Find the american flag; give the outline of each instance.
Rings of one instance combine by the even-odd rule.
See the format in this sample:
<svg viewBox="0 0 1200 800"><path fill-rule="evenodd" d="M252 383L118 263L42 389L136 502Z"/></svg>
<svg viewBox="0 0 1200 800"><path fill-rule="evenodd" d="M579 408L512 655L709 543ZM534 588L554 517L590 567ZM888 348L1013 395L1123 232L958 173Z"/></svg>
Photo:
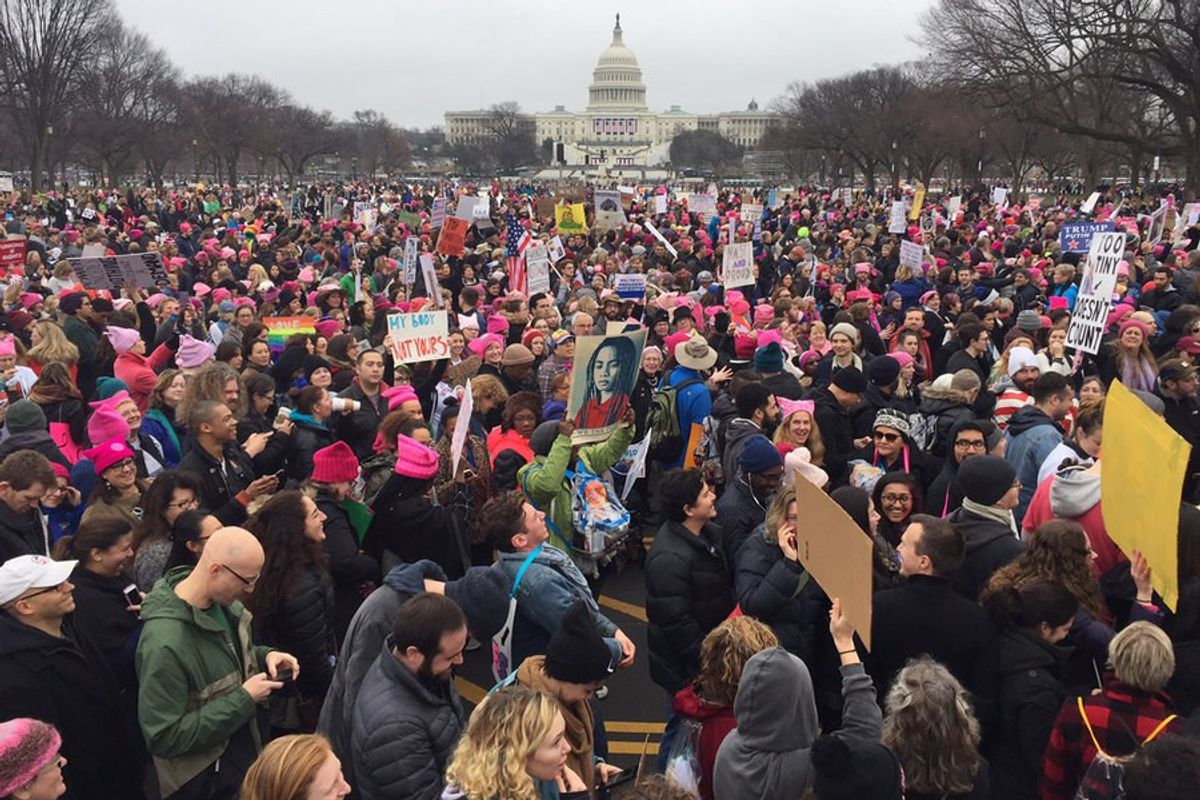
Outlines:
<svg viewBox="0 0 1200 800"><path fill-rule="evenodd" d="M507 231L506 246L506 269L509 279L509 290L527 293L527 278L524 261L524 253L533 240L531 234L521 226L519 219L514 212L510 211L506 214L506 227Z"/></svg>

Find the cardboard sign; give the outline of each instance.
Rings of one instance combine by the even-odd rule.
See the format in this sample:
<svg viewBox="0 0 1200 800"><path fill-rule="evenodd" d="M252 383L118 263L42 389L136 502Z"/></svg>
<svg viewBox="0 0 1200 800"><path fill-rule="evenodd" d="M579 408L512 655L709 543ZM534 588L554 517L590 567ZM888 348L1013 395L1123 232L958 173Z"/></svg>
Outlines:
<svg viewBox="0 0 1200 800"><path fill-rule="evenodd" d="M556 228L559 234L588 233L584 203L573 203L568 205L556 205L554 211Z"/></svg>
<svg viewBox="0 0 1200 800"><path fill-rule="evenodd" d="M462 256L465 250L465 241L469 227L469 223L456 216L446 219L438 239L436 247L437 253L449 256Z"/></svg>
<svg viewBox="0 0 1200 800"><path fill-rule="evenodd" d="M435 310L413 313L389 314L387 318L388 331L391 338L394 358L397 363L413 363L438 360L449 357L450 351L448 341L448 312L444 310Z"/></svg>
<svg viewBox="0 0 1200 800"><path fill-rule="evenodd" d="M727 289L755 284L753 257L753 245L749 241L728 245L724 248L722 266L723 284Z"/></svg>
<svg viewBox="0 0 1200 800"><path fill-rule="evenodd" d="M918 219L924 204L926 193L925 187L921 186L915 191L913 199L912 206L909 212L909 219L914 221Z"/></svg>
<svg viewBox="0 0 1200 800"><path fill-rule="evenodd" d="M159 252L145 252L107 257L67 259L86 288L118 291L127 283L141 288L165 287L169 282Z"/></svg>
<svg viewBox="0 0 1200 800"><path fill-rule="evenodd" d="M574 444L605 440L613 434L626 411L640 371L641 357L648 330L640 330L609 336L586 336L577 338L573 363L573 376L566 417L574 420L576 428L571 438Z"/></svg>
<svg viewBox="0 0 1200 800"><path fill-rule="evenodd" d="M645 296L647 276L641 273L617 273L613 278L613 287L617 294L624 299L639 301Z"/></svg>
<svg viewBox="0 0 1200 800"><path fill-rule="evenodd" d="M651 222L647 220L644 224L647 230L660 242L671 255L674 259L678 254L674 248Z"/></svg>
<svg viewBox="0 0 1200 800"><path fill-rule="evenodd" d="M1105 530L1126 555L1138 550L1144 555L1151 569L1151 583L1169 608L1176 611L1178 599L1178 526L1181 492L1191 448L1186 441L1116 379L1110 386L1105 404L1103 424L1104 457L1098 465L1101 469L1101 508Z"/></svg>
<svg viewBox="0 0 1200 800"><path fill-rule="evenodd" d="M545 196L541 196L536 198L534 206L535 208L535 213L538 218L547 220L554 217L555 201L553 197Z"/></svg>
<svg viewBox="0 0 1200 800"><path fill-rule="evenodd" d="M446 218L448 202L444 196L435 197L431 213L431 229L435 230L442 227Z"/></svg>
<svg viewBox="0 0 1200 800"><path fill-rule="evenodd" d="M1089 253L1093 237L1098 233L1111 232L1115 230L1113 221L1103 222L1082 222L1064 223L1060 229L1059 240L1061 251L1065 253Z"/></svg>
<svg viewBox="0 0 1200 800"><path fill-rule="evenodd" d="M620 230L627 222L621 203L621 195L620 191L601 190L597 189L594 193L594 225L597 230Z"/></svg>
<svg viewBox="0 0 1200 800"><path fill-rule="evenodd" d="M27 246L27 239L23 237L4 240L0 241L0 277L6 277L12 269L24 266Z"/></svg>
<svg viewBox="0 0 1200 800"><path fill-rule="evenodd" d="M1097 234L1093 237L1067 333L1066 345L1094 355L1098 352L1105 329L1117 275L1117 267L1124 255L1125 235L1118 232Z"/></svg>
<svg viewBox="0 0 1200 800"><path fill-rule="evenodd" d="M654 196L655 208L654 214L659 215L667 214L668 204L668 200L667 196L663 194L659 194Z"/></svg>
<svg viewBox="0 0 1200 800"><path fill-rule="evenodd" d="M1084 214L1090 214L1094 209L1101 195L1101 192L1096 191L1091 194L1080 207L1080 212Z"/></svg>
<svg viewBox="0 0 1200 800"><path fill-rule="evenodd" d="M451 474L456 476L469 429L469 424L460 425L456 422L451 441ZM469 382L464 388L462 393L460 410L458 420L470 421L473 410L473 396Z"/></svg>
<svg viewBox="0 0 1200 800"><path fill-rule="evenodd" d="M746 223L753 223L761 220L763 209L762 204L750 203L742 203L739 213L740 221Z"/></svg>
<svg viewBox="0 0 1200 800"><path fill-rule="evenodd" d="M551 292L550 271L550 261L547 259L527 260L527 273L526 277L528 293L532 295L538 293L547 293Z"/></svg>
<svg viewBox="0 0 1200 800"><path fill-rule="evenodd" d="M411 287L416 283L417 265L419 246L419 239L416 237L408 237L405 242L405 250L403 264L403 279L406 286Z"/></svg>
<svg viewBox="0 0 1200 800"><path fill-rule="evenodd" d="M913 242L906 240L901 240L900 247L899 261L900 265L905 265L911 268L915 276L920 276L922 269L924 251L921 246Z"/></svg>
<svg viewBox="0 0 1200 800"><path fill-rule="evenodd" d="M426 253L422 253L419 257L419 262L425 286L428 296L435 307L440 306L441 302L441 292L439 283L437 277L432 254Z"/></svg>
<svg viewBox="0 0 1200 800"><path fill-rule="evenodd" d="M717 213L715 194L701 193L694 193L689 195L687 201L688 211L706 218Z"/></svg>
<svg viewBox="0 0 1200 800"><path fill-rule="evenodd" d="M899 234L904 233L907 229L907 222L906 205L903 200L892 201L888 229L888 233Z"/></svg>
<svg viewBox="0 0 1200 800"><path fill-rule="evenodd" d="M566 257L566 252L562 242L561 237L556 235L550 239L547 246L549 258L555 263Z"/></svg>
<svg viewBox="0 0 1200 800"><path fill-rule="evenodd" d="M796 475L796 504L805 521L796 527L797 549L801 564L831 599L840 599L844 613L851 622L867 650L871 650L873 544L868 534L864 533L845 511L824 492L802 476Z"/></svg>

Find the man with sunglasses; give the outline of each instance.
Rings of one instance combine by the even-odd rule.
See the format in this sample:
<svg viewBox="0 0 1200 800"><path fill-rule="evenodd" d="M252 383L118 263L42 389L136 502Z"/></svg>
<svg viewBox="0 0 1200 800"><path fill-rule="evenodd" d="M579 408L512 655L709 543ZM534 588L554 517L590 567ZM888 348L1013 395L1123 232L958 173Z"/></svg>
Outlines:
<svg viewBox="0 0 1200 800"><path fill-rule="evenodd" d="M61 753L68 761L63 771L68 790L65 798L117 797L142 798L141 781L145 753L126 736L126 714L119 687L99 649L72 627L69 615L75 610L74 587L68 579L78 561L54 561L40 555L22 555L0 564L0 719L31 717L54 725L62 735Z"/></svg>
<svg viewBox="0 0 1200 800"><path fill-rule="evenodd" d="M263 569L264 551L255 537L243 528L229 527L218 529L209 539L196 566L171 569L142 601L143 627L135 658L139 681L138 711L140 725L154 762L163 798L236 798L243 775L263 747L257 721L258 705L283 686L280 671L290 671L292 680L299 675L299 665L294 656L252 644L251 616L242 603L254 590Z"/></svg>

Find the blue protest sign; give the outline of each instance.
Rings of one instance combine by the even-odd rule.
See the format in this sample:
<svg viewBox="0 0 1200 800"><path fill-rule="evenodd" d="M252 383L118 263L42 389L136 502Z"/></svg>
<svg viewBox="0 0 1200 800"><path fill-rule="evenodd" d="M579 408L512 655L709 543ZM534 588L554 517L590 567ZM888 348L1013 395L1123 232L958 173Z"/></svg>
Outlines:
<svg viewBox="0 0 1200 800"><path fill-rule="evenodd" d="M1062 253L1075 253L1086 254L1089 250L1092 239L1096 233L1111 232L1116 230L1112 221L1099 222L1065 223L1061 226L1059 240Z"/></svg>

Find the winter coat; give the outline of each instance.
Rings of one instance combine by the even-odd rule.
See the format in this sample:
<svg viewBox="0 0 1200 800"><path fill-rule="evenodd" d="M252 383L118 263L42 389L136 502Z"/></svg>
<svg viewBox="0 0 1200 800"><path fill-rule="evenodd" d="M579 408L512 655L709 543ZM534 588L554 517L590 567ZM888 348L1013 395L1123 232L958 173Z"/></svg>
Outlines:
<svg viewBox="0 0 1200 800"><path fill-rule="evenodd" d="M846 463L853 455L855 449L854 442L853 421L848 411L842 408L827 386L812 390L808 398L814 401L814 420L820 432L826 450L825 467L832 483L839 481L845 470Z"/></svg>
<svg viewBox="0 0 1200 800"><path fill-rule="evenodd" d="M6 503L0 500L0 563L21 555L49 555L49 534L39 509L18 513L14 512Z"/></svg>
<svg viewBox="0 0 1200 800"><path fill-rule="evenodd" d="M436 686L425 681L395 658L390 650L390 636L376 660L365 676L355 703L350 732L351 759L357 794L361 800L437 800L444 789L444 775L454 748L465 727L465 717L461 701L452 681L436 681Z"/></svg>
<svg viewBox="0 0 1200 800"><path fill-rule="evenodd" d="M708 523L697 536L679 522L667 521L659 529L645 563L646 601L650 671L652 680L672 695L691 682L699 670L701 642L707 633L727 618L735 605L731 590L730 570L720 546L721 529Z"/></svg>
<svg viewBox="0 0 1200 800"><path fill-rule="evenodd" d="M818 626L823 624L824 609L815 592L816 586L801 564L786 557L770 533L761 524L741 547L736 563L735 584L737 603L744 614L757 619L772 628L782 646L808 664L813 662L814 646Z"/></svg>
<svg viewBox="0 0 1200 800"><path fill-rule="evenodd" d="M264 670L269 647L255 647L251 638L251 615L238 600L211 613L192 606L177 596L174 589L191 571L193 567L178 567L166 573L142 602L143 630L138 643L136 662L139 684L138 707L140 724L165 798L182 789L181 797L204 796L197 791L202 786L236 787L262 747L256 721L257 705L240 685L251 676ZM231 640L228 629L212 616L220 609L236 633L236 641Z"/></svg>
<svg viewBox="0 0 1200 800"><path fill-rule="evenodd" d="M377 559L360 551L358 536L351 523L348 514L327 490L320 489L314 499L318 509L327 516L324 525L326 537L323 546L329 558L328 567L334 584L335 602L335 637L340 641L350 620L363 600L363 586L369 582L379 582L380 567Z"/></svg>
<svg viewBox="0 0 1200 800"><path fill-rule="evenodd" d="M327 425L301 413L293 413L292 418L294 425L292 433L287 440L287 478L299 484L311 476L313 467L313 456L316 451L333 444L335 434Z"/></svg>
<svg viewBox="0 0 1200 800"><path fill-rule="evenodd" d="M435 505L423 494L405 496L413 486L412 479L393 474L377 495L372 505L373 515L363 543L364 552L386 568L396 561L409 563L424 559L434 560L452 579L461 577L470 564L466 552L465 533L451 497L439 499L445 505Z"/></svg>
<svg viewBox="0 0 1200 800"><path fill-rule="evenodd" d="M797 378L785 371L763 377L762 385L767 388L778 398L782 397L792 400L799 400L803 398L804 390Z"/></svg>
<svg viewBox="0 0 1200 800"><path fill-rule="evenodd" d="M1084 468L1070 468L1051 476L1039 484L1032 498L1022 523L1023 532L1032 532L1045 522L1055 518L1071 520L1081 525L1097 555L1095 565L1099 574L1104 574L1119 564L1127 562L1127 557L1107 534L1103 519L1100 494L1101 488L1100 476L1090 474Z"/></svg>
<svg viewBox="0 0 1200 800"><path fill-rule="evenodd" d="M689 685L677 692L673 700L672 707L675 714L694 720L700 724L699 745L696 755L700 764L699 787L701 800L714 800L713 787L713 772L718 751L722 742L737 726L732 705L718 705L705 700L698 691L699 685Z"/></svg>
<svg viewBox="0 0 1200 800"><path fill-rule="evenodd" d="M725 428L723 449L721 457L722 461L722 473L727 485L731 484L740 471L739 458L746 441L750 437L756 435L764 435L761 427L752 421L741 417L734 417Z"/></svg>
<svg viewBox="0 0 1200 800"><path fill-rule="evenodd" d="M726 736L719 749L714 770L715 796L721 800L760 800L764 798L799 798L813 785L814 773L810 759L810 748L820 732L810 673L802 661L782 648L773 648L754 655L744 666L734 706L738 728ZM841 666L844 714L842 727L832 734L853 743L878 743L881 735L881 715L871 680L860 664Z"/></svg>
<svg viewBox="0 0 1200 800"><path fill-rule="evenodd" d="M935 435L929 449L934 456L945 457L950 456L953 446L950 440L951 432L958 424L976 418L973 409L961 393L951 390L938 390L931 386L924 390L918 412L925 416L933 418Z"/></svg>
<svg viewBox="0 0 1200 800"><path fill-rule="evenodd" d="M975 514L961 507L946 518L964 537L966 546L965 557L961 566L952 577L952 583L957 591L972 602L976 601L992 574L1015 559L1024 549L1021 542L1010 528L1000 522Z"/></svg>
<svg viewBox="0 0 1200 800"><path fill-rule="evenodd" d="M288 596L273 613L266 625L255 619L253 628L256 641L296 656L300 666L296 687L304 699L323 698L333 677L331 658L334 652L334 600L332 583L327 575L323 575L314 567L308 566L298 576Z"/></svg>
<svg viewBox="0 0 1200 800"><path fill-rule="evenodd" d="M129 611L123 591L130 581L122 574L112 578L87 570L81 563L73 571L70 579L75 587L76 608L73 615L73 626L94 643L103 655L113 675L123 687L136 688L136 676L134 671L133 654L142 625L138 613Z"/></svg>
<svg viewBox="0 0 1200 800"><path fill-rule="evenodd" d="M174 354L170 348L165 345L159 345L149 357L129 351L117 354L113 368L113 376L126 384L130 396L138 406L138 410L144 415L147 409L149 397L157 382L157 371L161 371L170 361Z"/></svg>
<svg viewBox="0 0 1200 800"><path fill-rule="evenodd" d="M149 435L160 444L167 468L173 468L177 466L182 456L182 449L181 442L186 440L186 430L175 423L173 411L165 408L151 408L143 417L141 433Z"/></svg>
<svg viewBox="0 0 1200 800"><path fill-rule="evenodd" d="M387 413L387 402L382 393L387 387L382 385L374 398L367 397L356 380L350 387L338 393L340 398L358 401L362 404L359 409L349 414L341 415L336 424L337 437L347 443L361 462L371 456L378 426Z"/></svg>
<svg viewBox="0 0 1200 800"><path fill-rule="evenodd" d="M1016 470L1020 484L1019 503L1014 512L1018 526L1020 525L1038 484L1037 478L1041 466L1051 451L1062 442L1062 428L1037 406L1024 406L1012 416L1005 434L1007 445L1005 457Z"/></svg>
<svg viewBox="0 0 1200 800"><path fill-rule="evenodd" d="M721 544L726 563L731 569L736 566L739 550L757 528L763 523L766 513L765 505L754 496L747 476L739 471L728 483L725 490L717 502L716 507L721 524L722 535Z"/></svg>
<svg viewBox="0 0 1200 800"><path fill-rule="evenodd" d="M709 415L713 403L711 394L700 373L696 370L681 365L674 368L666 381L666 386L677 386L688 380L699 380L676 393L676 408L680 431L685 444L693 424L702 424ZM677 457L667 462L663 462L664 467L682 467L687 454L685 445L681 450Z"/></svg>
<svg viewBox="0 0 1200 800"><path fill-rule="evenodd" d="M72 465L64 455L47 430L37 430L10 434L0 445L0 461L18 450L32 450L40 453L53 463L57 463L65 467L69 470Z"/></svg>
<svg viewBox="0 0 1200 800"><path fill-rule="evenodd" d="M141 784L144 758L123 724L122 701L119 686L107 667L103 654L88 637L64 623L62 638L23 624L7 612L0 614L0 719L31 717L55 725L62 738L61 754L68 759L62 774L67 785L66 800L119 800L142 797Z"/></svg>
<svg viewBox="0 0 1200 800"><path fill-rule="evenodd" d="M234 445L227 446L223 453L224 468L199 445L194 445L181 460L178 469L182 471L189 471L200 481L201 489L199 495L201 506L207 509L225 525L240 525L246 518L246 506L238 497L254 479L254 472L249 458L241 448Z"/></svg>

